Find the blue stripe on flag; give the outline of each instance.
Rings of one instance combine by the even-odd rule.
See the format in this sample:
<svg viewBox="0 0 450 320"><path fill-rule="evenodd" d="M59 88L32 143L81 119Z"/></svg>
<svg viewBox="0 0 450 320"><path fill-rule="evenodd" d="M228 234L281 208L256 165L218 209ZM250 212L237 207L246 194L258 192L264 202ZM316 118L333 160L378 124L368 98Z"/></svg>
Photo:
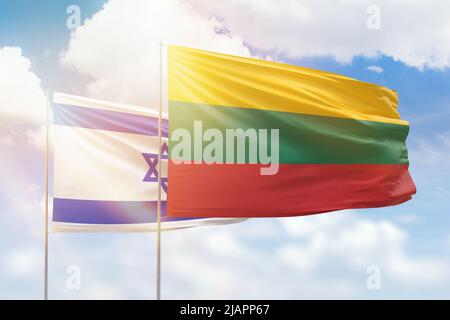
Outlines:
<svg viewBox="0 0 450 320"><path fill-rule="evenodd" d="M114 131L153 136L158 136L158 118L127 113L98 109L89 108L70 105L54 104L54 124L61 125L94 129ZM168 137L168 119L162 119L162 137Z"/></svg>
<svg viewBox="0 0 450 320"><path fill-rule="evenodd" d="M95 224L122 224L145 223L157 223L157 201L108 201L53 198L53 222ZM166 217L166 201L161 202L161 221L165 222L187 220L193 220L189 219L170 218Z"/></svg>

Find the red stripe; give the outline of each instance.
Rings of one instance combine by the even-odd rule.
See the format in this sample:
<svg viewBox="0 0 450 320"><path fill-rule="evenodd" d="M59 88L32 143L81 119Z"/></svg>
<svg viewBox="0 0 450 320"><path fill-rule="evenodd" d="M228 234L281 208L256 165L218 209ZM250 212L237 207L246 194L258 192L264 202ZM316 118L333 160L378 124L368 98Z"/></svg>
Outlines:
<svg viewBox="0 0 450 320"><path fill-rule="evenodd" d="M410 199L416 189L408 171L408 165L390 164L280 164L278 174L270 176L260 176L261 165L255 164L203 164L179 165L169 162L169 190L167 202L169 217L272 217L306 215L344 209L378 207L400 204Z"/></svg>

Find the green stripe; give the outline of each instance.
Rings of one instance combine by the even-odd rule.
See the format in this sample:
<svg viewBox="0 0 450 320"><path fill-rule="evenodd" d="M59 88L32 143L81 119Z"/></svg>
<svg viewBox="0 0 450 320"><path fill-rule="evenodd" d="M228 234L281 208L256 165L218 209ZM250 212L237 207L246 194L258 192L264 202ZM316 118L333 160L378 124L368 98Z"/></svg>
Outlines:
<svg viewBox="0 0 450 320"><path fill-rule="evenodd" d="M225 130L241 128L245 130L250 128L259 129L279 129L280 163L294 164L408 164L408 157L405 142L409 130L409 126L371 121L308 115L262 110L215 106L169 101L169 124L170 136L175 129L182 128L189 130L193 138L193 122L202 120L203 132L209 128L219 129L225 138ZM169 142L171 148L174 142Z"/></svg>

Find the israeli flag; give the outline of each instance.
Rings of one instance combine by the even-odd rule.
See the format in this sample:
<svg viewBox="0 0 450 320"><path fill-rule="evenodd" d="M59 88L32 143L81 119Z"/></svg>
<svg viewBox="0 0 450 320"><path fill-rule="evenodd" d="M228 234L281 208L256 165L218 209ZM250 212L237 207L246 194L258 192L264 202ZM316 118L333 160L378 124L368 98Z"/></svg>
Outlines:
<svg viewBox="0 0 450 320"><path fill-rule="evenodd" d="M91 231L95 232L148 231L156 231L157 221L158 174L158 114L146 108L113 103L60 93L53 93L53 208L52 223L53 231ZM202 225L237 223L244 219L176 219L166 217L166 194L169 186L167 180L168 138L168 122L167 115L163 116L162 123L161 183L162 191L161 216L162 230L184 228Z"/></svg>

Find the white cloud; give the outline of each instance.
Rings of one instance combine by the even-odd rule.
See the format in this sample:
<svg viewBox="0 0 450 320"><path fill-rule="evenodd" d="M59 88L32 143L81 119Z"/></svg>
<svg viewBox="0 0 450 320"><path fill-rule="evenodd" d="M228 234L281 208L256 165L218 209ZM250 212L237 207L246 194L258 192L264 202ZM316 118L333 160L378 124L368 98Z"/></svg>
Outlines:
<svg viewBox="0 0 450 320"><path fill-rule="evenodd" d="M215 18L199 14L187 2L174 0L164 1L132 0L110 0L106 5L82 26L76 29L72 36L67 48L61 55L62 64L88 76L92 79L86 86L86 94L93 97L142 105L156 106L159 100L159 64L160 42L177 44L248 56L249 51L241 38L221 32L223 24Z"/></svg>
<svg viewBox="0 0 450 320"><path fill-rule="evenodd" d="M52 53L51 50L47 49L42 53L42 55L44 58L48 58L50 57Z"/></svg>
<svg viewBox="0 0 450 320"><path fill-rule="evenodd" d="M38 138L42 131L41 127L45 120L46 110L46 97L45 93L41 87L41 81L31 70L31 61L22 55L21 49L17 47L0 47L0 123L1 127L0 132L0 147L6 147L23 146L24 143L30 143L39 146L43 146L42 139Z"/></svg>
<svg viewBox="0 0 450 320"><path fill-rule="evenodd" d="M449 262L439 258L417 259L413 259L409 258L403 254L394 252L388 259L386 262L386 268L389 273L390 274L394 275L396 280L404 283L410 286L428 284L429 286L436 285L441 285L448 282L449 272L450 274L450 267Z"/></svg>
<svg viewBox="0 0 450 320"><path fill-rule="evenodd" d="M45 125L39 127L35 129L30 129L26 130L26 132L27 142L32 145L34 145L42 149L44 149L46 141L46 126Z"/></svg>
<svg viewBox="0 0 450 320"><path fill-rule="evenodd" d="M11 205L7 210L9 215L14 215L14 217L9 219L8 224L24 229L24 236L29 235L37 239L41 240L43 235L45 206L45 196L42 190L35 184L28 181L23 181L21 176L16 171L10 172L18 181L12 183L7 186L8 190L2 194L10 197ZM25 184L29 182L29 186Z"/></svg>
<svg viewBox="0 0 450 320"><path fill-rule="evenodd" d="M383 54L420 69L427 67L440 69L450 66L450 28L446 13L449 3L443 1L440 6L431 6L424 1L411 1L406 7L402 1L396 2L384 0L378 3L381 13L381 29L369 30L365 24L368 17L366 10L373 2L348 0L338 1L305 1L249 0L214 1L197 0L185 1L109 0L101 10L74 31L67 47L61 54L60 61L63 65L87 76L90 80L86 83L83 94L96 98L156 107L159 100L159 41L246 56L250 55L247 45L258 50L268 57L279 60L286 57L331 56L341 62L350 62L354 56L361 55L373 57ZM399 14L403 17L432 16L426 24L415 19L399 19ZM378 66L369 66L369 70L380 73L384 70Z"/></svg>
<svg viewBox="0 0 450 320"><path fill-rule="evenodd" d="M412 297L421 298L420 291L426 288L436 290L448 288L449 282L449 262L447 258L433 256L429 257L408 253L408 234L396 225L387 221L379 221L348 211L314 216L280 219L255 219L235 225L199 228L162 233L162 293L164 299L229 299L261 298L265 299L326 298L370 298L372 293L366 286L367 275L366 270L369 265L380 266L382 280L382 295L386 297L403 297L405 290L415 292ZM78 299L154 298L155 272L155 234L73 235L59 235L51 236L51 297ZM82 278L80 291L71 291L66 288L67 275L65 271L68 265L80 265Z"/></svg>
<svg viewBox="0 0 450 320"><path fill-rule="evenodd" d="M429 2L418 0L408 1L404 0L398 1L379 0L376 4L380 10L380 30L367 29L367 20L374 12L366 10L375 3L370 0L315 1L311 0L294 1L260 0L235 0L225 1L191 0L201 13L222 18L226 27L233 35L242 37L254 47L264 50L274 50L292 57L313 56L331 56L342 62L350 62L354 56L361 55L372 57L383 54L408 65L421 69L425 67L440 69L450 67L450 25L448 21L449 2L444 0L435 1L431 6Z"/></svg>
<svg viewBox="0 0 450 320"><path fill-rule="evenodd" d="M41 85L41 81L32 71L31 60L23 56L20 47L2 47L0 51L0 151L2 155L0 162L0 173L4 182L0 188L0 195L2 199L2 211L0 218L3 229L0 239L2 256L0 277L3 286L0 286L0 293L8 298L15 297L24 297L28 298L34 296L34 285L38 279L39 289L41 285L43 247L25 247L22 243L43 243L43 194L39 187L39 177L42 177L42 169L38 167L42 159L42 152L29 144L42 145L42 126L45 120L46 110L46 97Z"/></svg>
<svg viewBox="0 0 450 320"><path fill-rule="evenodd" d="M293 236L307 242L300 245L289 245L290 252L294 252L297 247L297 255L303 256L304 260L308 261L312 270L327 261L327 257L333 257L353 270L359 270L373 263L378 264L381 268L383 273L394 281L413 285L426 283L431 284L438 284L442 281L448 280L450 262L442 259L410 257L407 253L406 246L408 237L406 233L396 225L388 221L374 221L343 213L344 214L323 215L305 222L301 219L283 220L286 228ZM307 224L305 233L305 228L302 224ZM298 233L298 229L304 231Z"/></svg>
<svg viewBox="0 0 450 320"><path fill-rule="evenodd" d="M386 295L400 297L405 287L411 289L445 287L449 282L450 261L444 258L413 255L408 252L408 234L394 223L387 221L376 221L348 211L307 217L254 220L225 228L212 227L164 234L164 292L166 298L337 298L357 298L370 297L370 290L366 288L367 270L368 265L376 265L380 267L383 284L390 288ZM273 229L268 236L254 230L262 229Z"/></svg>
<svg viewBox="0 0 450 320"><path fill-rule="evenodd" d="M379 74L384 72L384 69L383 68L379 66L371 65L372 66L368 66L367 69L368 70Z"/></svg>
<svg viewBox="0 0 450 320"><path fill-rule="evenodd" d="M1 138L0 142L0 146L14 146L16 145L16 141L15 141L13 136L11 135L5 135Z"/></svg>
<svg viewBox="0 0 450 320"><path fill-rule="evenodd" d="M30 278L42 272L42 269L39 264L42 260L42 256L40 252L37 248L17 248L11 251L2 259L3 263L3 267L6 273L11 276L17 278Z"/></svg>
<svg viewBox="0 0 450 320"><path fill-rule="evenodd" d="M13 197L12 200L16 210L24 214L31 215L44 211L44 202L45 198L42 192L38 186L34 184L30 184L27 188L23 190L17 197Z"/></svg>
<svg viewBox="0 0 450 320"><path fill-rule="evenodd" d="M41 87L41 80L30 70L31 66L31 61L22 55L21 49L17 47L0 47L0 112L2 125L6 125L12 119L16 119L33 124L41 124L45 119L45 109L46 101L45 94Z"/></svg>

